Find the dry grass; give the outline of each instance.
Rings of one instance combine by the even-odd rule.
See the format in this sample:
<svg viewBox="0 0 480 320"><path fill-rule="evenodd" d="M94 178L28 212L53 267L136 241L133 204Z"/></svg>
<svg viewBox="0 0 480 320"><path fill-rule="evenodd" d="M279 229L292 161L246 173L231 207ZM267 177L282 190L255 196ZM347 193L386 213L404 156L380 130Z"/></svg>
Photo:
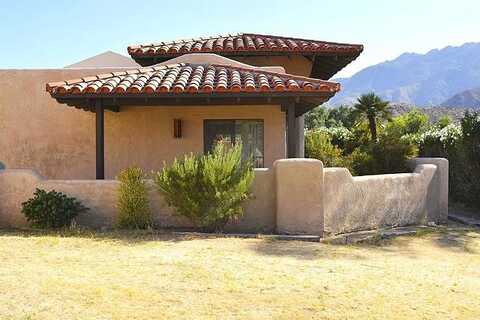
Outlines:
<svg viewBox="0 0 480 320"><path fill-rule="evenodd" d="M190 238L156 234L121 234L115 233L66 235L24 232L0 232L0 319L273 319L480 319L480 230L451 227L443 230L414 237L402 237L380 245L338 246L300 242L270 241L263 239Z"/></svg>

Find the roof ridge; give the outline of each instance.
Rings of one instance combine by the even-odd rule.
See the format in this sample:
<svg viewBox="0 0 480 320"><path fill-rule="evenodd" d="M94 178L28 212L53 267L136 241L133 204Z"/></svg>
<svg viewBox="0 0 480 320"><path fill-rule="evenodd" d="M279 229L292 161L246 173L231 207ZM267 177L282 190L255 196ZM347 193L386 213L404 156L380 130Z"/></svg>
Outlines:
<svg viewBox="0 0 480 320"><path fill-rule="evenodd" d="M225 38L239 36L245 35L245 33L228 33L230 34L213 36L203 37L196 37L185 39L180 39L165 41L154 43L143 45L144 44L130 45L126 48L128 50L140 48L151 47L166 45L176 44L180 43L195 42L214 39Z"/></svg>
<svg viewBox="0 0 480 320"><path fill-rule="evenodd" d="M363 48L363 44L355 44L347 43L335 42L319 40L301 38L285 36L270 35L257 33L242 33L242 35L259 36L264 37L268 37L284 39L289 39L302 41L315 42L319 43L336 45L351 46L357 46Z"/></svg>
<svg viewBox="0 0 480 320"><path fill-rule="evenodd" d="M287 39L327 44L343 46L349 46L358 47L363 50L363 44L356 44L337 42L309 39L293 37L263 34L259 33L230 33L228 34L205 37L198 37L187 39L180 39L168 41L164 41L156 43L133 45L129 45L127 48L128 51L140 48L161 46L165 45L169 45L182 43L195 42L207 40L225 38L243 36L254 36L274 38Z"/></svg>

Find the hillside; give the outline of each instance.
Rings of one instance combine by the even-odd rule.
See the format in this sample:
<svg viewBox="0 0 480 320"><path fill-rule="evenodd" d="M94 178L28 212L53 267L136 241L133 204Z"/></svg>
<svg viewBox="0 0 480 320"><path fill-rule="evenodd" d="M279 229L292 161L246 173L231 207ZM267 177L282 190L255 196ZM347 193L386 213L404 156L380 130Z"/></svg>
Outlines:
<svg viewBox="0 0 480 320"><path fill-rule="evenodd" d="M468 90L456 94L441 104L442 106L449 107L475 107L480 108L480 87Z"/></svg>
<svg viewBox="0 0 480 320"><path fill-rule="evenodd" d="M361 94L373 91L390 101L426 106L440 105L455 94L471 88L480 86L480 43L468 43L458 47L447 47L439 50L435 49L425 54L405 53L393 60L378 64L364 69L349 78L334 79L341 83L343 90L331 100L331 104L336 105L343 103L350 103Z"/></svg>
<svg viewBox="0 0 480 320"><path fill-rule="evenodd" d="M440 106L429 106L431 107L417 108L422 112L428 115L430 123L434 123L443 116L449 116L453 121L458 122L462 119L466 111L473 112L480 112L480 109L476 108L457 107L455 108ZM409 112L417 107L403 103L391 103L390 107L394 116L400 115Z"/></svg>

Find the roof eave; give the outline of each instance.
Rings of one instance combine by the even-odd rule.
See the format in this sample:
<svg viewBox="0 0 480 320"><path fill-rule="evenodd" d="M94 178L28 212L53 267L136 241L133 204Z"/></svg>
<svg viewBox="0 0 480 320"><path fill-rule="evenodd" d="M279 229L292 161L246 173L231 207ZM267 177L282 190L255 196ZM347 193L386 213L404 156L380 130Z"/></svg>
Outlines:
<svg viewBox="0 0 480 320"><path fill-rule="evenodd" d="M217 105L282 105L286 103L293 103L299 106L297 116L302 114L314 107L327 101L335 95L339 90L334 91L296 92L256 92L252 93L242 92L233 94L228 92L222 93L198 93L194 94L186 93L142 94L57 94L52 93L51 96L58 102L86 110L91 111L95 111L95 101L100 99L104 105L105 109L118 112L121 106L194 106Z"/></svg>

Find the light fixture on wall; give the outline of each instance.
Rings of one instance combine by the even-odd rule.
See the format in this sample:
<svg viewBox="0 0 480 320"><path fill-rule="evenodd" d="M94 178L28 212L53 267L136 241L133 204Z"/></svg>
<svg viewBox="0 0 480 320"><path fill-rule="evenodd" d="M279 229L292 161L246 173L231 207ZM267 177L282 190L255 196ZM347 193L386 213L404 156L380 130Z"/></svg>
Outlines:
<svg viewBox="0 0 480 320"><path fill-rule="evenodd" d="M174 119L174 138L182 138L182 120L180 119Z"/></svg>

